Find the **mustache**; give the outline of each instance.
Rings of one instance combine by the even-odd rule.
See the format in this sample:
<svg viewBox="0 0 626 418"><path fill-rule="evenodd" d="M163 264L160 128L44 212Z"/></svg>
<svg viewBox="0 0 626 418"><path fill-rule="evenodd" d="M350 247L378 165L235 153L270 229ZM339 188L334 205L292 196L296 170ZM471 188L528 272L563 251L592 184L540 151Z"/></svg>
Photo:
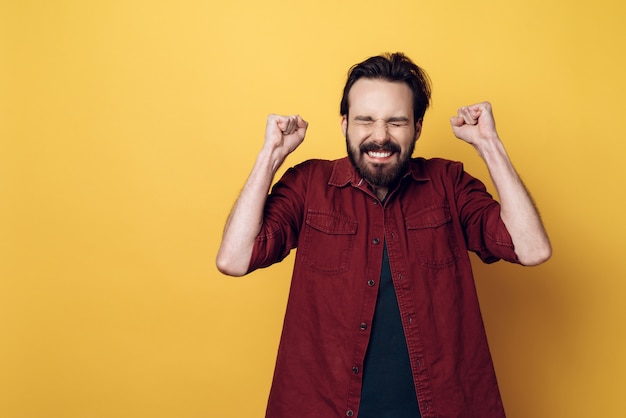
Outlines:
<svg viewBox="0 0 626 418"><path fill-rule="evenodd" d="M400 147L396 143L388 142L384 144L378 144L371 142L367 143L363 143L359 148L362 153L366 153L372 151L388 151L400 153L401 151Z"/></svg>

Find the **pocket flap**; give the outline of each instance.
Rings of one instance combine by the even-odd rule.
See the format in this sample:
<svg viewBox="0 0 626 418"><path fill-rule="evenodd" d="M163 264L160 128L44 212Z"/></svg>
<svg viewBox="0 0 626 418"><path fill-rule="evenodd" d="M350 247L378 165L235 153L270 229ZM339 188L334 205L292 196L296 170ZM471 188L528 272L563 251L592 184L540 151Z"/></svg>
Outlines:
<svg viewBox="0 0 626 418"><path fill-rule="evenodd" d="M329 234L355 234L357 230L357 221L338 215L326 212L312 211L308 211L306 219L306 224L319 231Z"/></svg>
<svg viewBox="0 0 626 418"><path fill-rule="evenodd" d="M451 216L449 206L445 205L438 205L425 208L414 214L407 216L405 223L407 229L414 229L435 228L445 224L451 221Z"/></svg>

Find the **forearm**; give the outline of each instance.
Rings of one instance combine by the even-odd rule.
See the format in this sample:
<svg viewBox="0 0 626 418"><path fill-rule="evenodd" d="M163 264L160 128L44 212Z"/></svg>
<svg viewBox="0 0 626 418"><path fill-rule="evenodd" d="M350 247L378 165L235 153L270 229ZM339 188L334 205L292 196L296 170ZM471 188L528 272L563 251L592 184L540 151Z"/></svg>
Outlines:
<svg viewBox="0 0 626 418"><path fill-rule="evenodd" d="M486 163L498 194L501 206L501 217L513 241L516 255L523 265L537 265L547 260L551 254L551 246L546 232L540 217L532 199L526 188L511 162L502 143L497 137L492 140L483 142L477 150Z"/></svg>
<svg viewBox="0 0 626 418"><path fill-rule="evenodd" d="M217 254L216 263L218 268L222 273L234 276L245 275L248 271L255 240L261 229L263 222L263 213L269 190L275 174L286 158L304 139L308 123L299 116L282 116L273 114L268 116L266 128L264 144L261 151L258 155L252 171L227 220L221 244Z"/></svg>
<svg viewBox="0 0 626 418"><path fill-rule="evenodd" d="M218 268L222 273L233 276L241 276L247 273L253 249L255 239L262 227L264 206L276 171L282 162L277 160L270 151L263 150L257 157L255 164L226 222L220 247L218 251L216 262Z"/></svg>

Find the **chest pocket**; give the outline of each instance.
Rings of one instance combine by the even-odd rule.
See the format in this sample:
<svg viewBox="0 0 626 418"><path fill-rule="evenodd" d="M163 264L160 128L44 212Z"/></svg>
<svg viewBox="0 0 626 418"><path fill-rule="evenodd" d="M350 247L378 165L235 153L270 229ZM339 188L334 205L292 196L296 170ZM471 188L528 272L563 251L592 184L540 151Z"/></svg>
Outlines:
<svg viewBox="0 0 626 418"><path fill-rule="evenodd" d="M454 234L452 223L452 219L448 205L436 205L425 208L418 212L406 217L405 224L410 241L410 244L414 246L414 252L421 264L428 267L439 268L453 265L460 255L460 248Z"/></svg>
<svg viewBox="0 0 626 418"><path fill-rule="evenodd" d="M298 250L304 264L316 271L326 273L339 273L347 271L354 247L357 228L356 220L345 216L323 211L309 210L306 217L304 230Z"/></svg>

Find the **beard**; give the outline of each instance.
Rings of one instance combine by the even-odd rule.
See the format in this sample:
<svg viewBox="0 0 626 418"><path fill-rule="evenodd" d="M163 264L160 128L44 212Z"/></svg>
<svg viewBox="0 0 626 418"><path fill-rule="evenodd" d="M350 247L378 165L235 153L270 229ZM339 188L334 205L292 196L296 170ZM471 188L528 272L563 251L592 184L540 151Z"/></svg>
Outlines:
<svg viewBox="0 0 626 418"><path fill-rule="evenodd" d="M351 162L361 177L374 187L383 187L388 188L399 180L407 171L409 166L409 162L414 150L417 138L412 142L410 147L405 154L397 144L390 142L380 145L371 142L362 144L358 147L352 147L346 132L346 144L348 156ZM390 151L399 154L398 162L392 164L366 164L363 160L362 155L370 151Z"/></svg>

